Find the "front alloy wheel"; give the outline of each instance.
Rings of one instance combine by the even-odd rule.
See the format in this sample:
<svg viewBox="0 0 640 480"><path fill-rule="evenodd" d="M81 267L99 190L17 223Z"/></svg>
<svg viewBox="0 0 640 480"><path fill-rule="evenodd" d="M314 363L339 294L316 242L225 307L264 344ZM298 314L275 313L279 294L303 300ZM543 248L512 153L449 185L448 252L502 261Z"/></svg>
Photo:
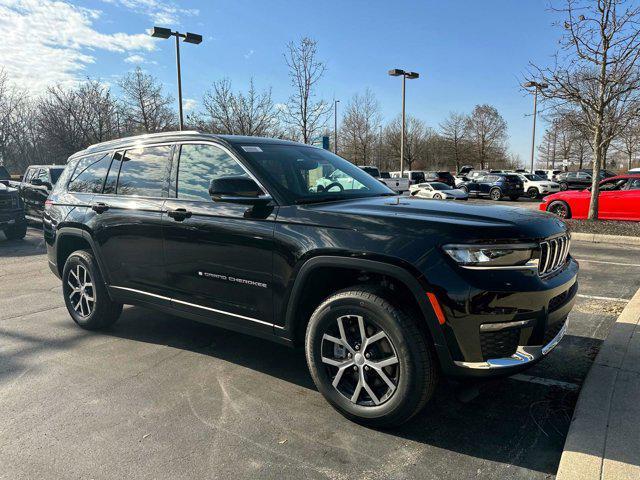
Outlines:
<svg viewBox="0 0 640 480"><path fill-rule="evenodd" d="M399 425L414 416L431 396L437 381L438 373L434 350L429 338L419 328L415 318L410 317L383 297L390 293L373 286L363 285L335 293L323 301L312 314L307 327L305 338L306 356L310 372L319 391L332 406L347 418L366 425L380 427Z"/></svg>
<svg viewBox="0 0 640 480"><path fill-rule="evenodd" d="M334 388L344 397L353 403L364 406L379 405L390 399L396 390L399 378L398 358L394 347L384 330L367 323L361 315L344 315L337 318L334 325L330 325L322 339L322 361L326 366Z"/></svg>

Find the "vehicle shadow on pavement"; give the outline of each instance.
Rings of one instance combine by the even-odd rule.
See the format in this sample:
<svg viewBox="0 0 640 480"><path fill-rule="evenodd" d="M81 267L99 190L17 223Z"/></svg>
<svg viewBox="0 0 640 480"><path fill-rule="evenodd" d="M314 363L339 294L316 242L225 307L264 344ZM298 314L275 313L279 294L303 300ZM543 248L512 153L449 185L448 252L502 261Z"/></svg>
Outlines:
<svg viewBox="0 0 640 480"><path fill-rule="evenodd" d="M29 234L23 240L7 240L3 233L0 231L0 257L24 257L40 255L46 253L46 247L40 231L40 235L33 235Z"/></svg>
<svg viewBox="0 0 640 480"><path fill-rule="evenodd" d="M421 413L407 424L397 429L385 430L387 434L458 453L553 475L557 469L578 393L551 386L506 379L495 379L474 384L479 388L479 395L467 402L460 401L456 393L460 389L445 381L441 382L434 396ZM119 322L103 334L137 341L158 344L191 351L221 359L311 390L316 390L307 369L304 353L266 340L163 314L149 314L149 310L139 307L127 307Z"/></svg>

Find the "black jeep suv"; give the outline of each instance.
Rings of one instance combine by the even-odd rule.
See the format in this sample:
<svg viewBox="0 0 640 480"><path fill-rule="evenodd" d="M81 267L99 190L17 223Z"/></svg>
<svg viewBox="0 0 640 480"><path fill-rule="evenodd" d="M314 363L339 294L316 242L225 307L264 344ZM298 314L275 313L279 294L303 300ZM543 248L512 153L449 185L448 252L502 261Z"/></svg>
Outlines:
<svg viewBox="0 0 640 480"><path fill-rule="evenodd" d="M438 376L485 376L514 373L543 358L561 340L576 293L578 265L569 254L569 235L564 222L548 214L514 208L425 201L398 196L370 175L328 151L288 141L182 132L135 137L96 145L72 156L45 206L44 231L51 270L62 279L64 299L72 319L83 328L96 329L113 325L125 304L141 305L291 345L304 345L309 369L319 391L344 415L359 422L380 426L402 423L414 415L431 396Z"/></svg>

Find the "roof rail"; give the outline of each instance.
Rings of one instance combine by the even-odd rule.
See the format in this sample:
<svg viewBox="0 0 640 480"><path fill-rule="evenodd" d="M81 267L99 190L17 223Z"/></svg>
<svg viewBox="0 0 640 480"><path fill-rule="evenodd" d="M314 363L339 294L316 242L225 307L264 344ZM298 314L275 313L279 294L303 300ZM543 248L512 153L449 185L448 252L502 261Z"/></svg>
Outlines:
<svg viewBox="0 0 640 480"><path fill-rule="evenodd" d="M143 140L150 139L161 138L169 136L182 135L191 135L202 134L202 132L195 130L190 130L186 131L171 131L138 135L134 136L124 137L103 142L97 143L89 146L84 150L93 150L99 148L104 148L110 145L117 144L129 140Z"/></svg>

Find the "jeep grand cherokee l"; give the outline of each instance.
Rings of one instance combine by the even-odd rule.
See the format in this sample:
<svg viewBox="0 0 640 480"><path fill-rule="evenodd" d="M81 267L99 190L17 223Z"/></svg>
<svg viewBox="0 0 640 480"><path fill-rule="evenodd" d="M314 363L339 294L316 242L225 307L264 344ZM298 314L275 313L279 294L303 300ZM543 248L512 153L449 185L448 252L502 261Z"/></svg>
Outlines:
<svg viewBox="0 0 640 480"><path fill-rule="evenodd" d="M453 202L429 202L400 196L352 164L325 150L288 141L182 132L135 137L96 145L73 155L48 200L43 220L50 267L62 280L64 300L71 317L81 327L92 330L109 326L117 320L125 303L140 305L292 345L304 345L308 366L319 391L342 414L365 425L396 425L414 416L429 399L440 375L472 377L512 374L543 358L562 338L577 289L577 264L569 254L569 234L563 221L547 213L495 206L469 206Z"/></svg>

